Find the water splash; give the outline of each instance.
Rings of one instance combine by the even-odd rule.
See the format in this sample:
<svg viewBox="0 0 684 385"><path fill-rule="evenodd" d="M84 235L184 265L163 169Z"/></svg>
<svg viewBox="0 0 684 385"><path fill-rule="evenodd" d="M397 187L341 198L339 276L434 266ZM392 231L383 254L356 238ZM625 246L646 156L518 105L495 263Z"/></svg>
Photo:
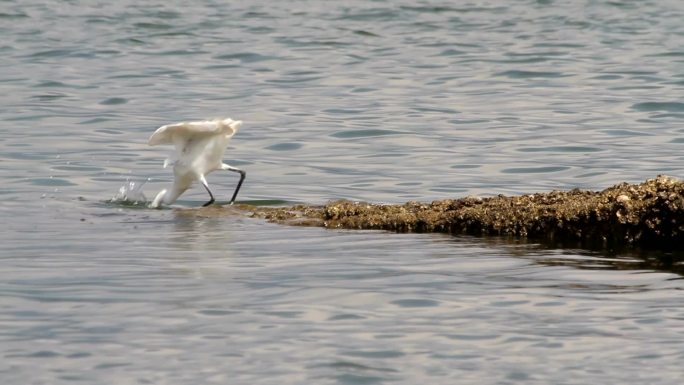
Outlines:
<svg viewBox="0 0 684 385"><path fill-rule="evenodd" d="M136 182L128 180L124 185L119 188L118 192L109 202L124 204L135 205L146 205L148 201L142 189L145 184L149 179L142 182Z"/></svg>

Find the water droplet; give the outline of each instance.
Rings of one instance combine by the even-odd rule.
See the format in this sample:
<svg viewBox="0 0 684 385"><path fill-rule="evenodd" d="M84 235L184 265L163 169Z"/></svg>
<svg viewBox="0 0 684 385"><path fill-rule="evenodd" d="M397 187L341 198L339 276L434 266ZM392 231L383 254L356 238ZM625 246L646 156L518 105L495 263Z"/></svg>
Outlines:
<svg viewBox="0 0 684 385"><path fill-rule="evenodd" d="M112 199L113 202L130 203L134 204L145 203L147 202L147 200L142 189L142 188L146 182L138 183L131 181L127 177L126 183L119 188L118 192Z"/></svg>

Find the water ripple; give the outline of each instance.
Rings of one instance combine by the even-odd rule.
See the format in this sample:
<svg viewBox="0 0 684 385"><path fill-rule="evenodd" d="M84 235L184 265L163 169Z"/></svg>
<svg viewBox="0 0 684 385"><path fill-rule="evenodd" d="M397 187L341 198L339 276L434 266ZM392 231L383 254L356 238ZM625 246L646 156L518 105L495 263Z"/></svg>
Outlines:
<svg viewBox="0 0 684 385"><path fill-rule="evenodd" d="M0 376L6 384L129 383L255 384L344 383L569 383L680 384L683 354L679 341L684 334L679 255L592 253L579 244L538 245L529 240L318 229L275 225L244 215L223 215L231 209L198 208L208 197L201 185L190 187L175 207L155 211L133 203L167 188L174 172L161 167L171 148L148 147L146 140L159 125L180 121L228 116L246 121L227 149L225 161L248 171L238 200L258 205L321 204L337 198L376 202L403 202L577 188L600 189L622 181L638 182L660 173L683 175L682 8L677 1L592 2L589 6L546 0L510 2L311 1L179 2L145 5L128 0L100 3L7 0L0 11L0 84L4 108L0 112L1 251ZM213 193L224 204L236 185L235 174L216 171L207 177ZM662 257L662 267L643 262Z"/></svg>
<svg viewBox="0 0 684 385"><path fill-rule="evenodd" d="M368 129L364 130L351 130L335 132L329 136L339 138L348 139L352 139L368 137L372 137L392 135L399 135L403 133L398 131L393 130L373 129Z"/></svg>
<svg viewBox="0 0 684 385"><path fill-rule="evenodd" d="M530 78L556 78L565 77L571 75L559 72L537 71L515 70L509 70L495 74L496 76L500 76L514 78L523 78L521 79Z"/></svg>
<svg viewBox="0 0 684 385"><path fill-rule="evenodd" d="M678 102L640 102L642 103L637 103L632 106L633 109L640 111L652 112L653 111L679 112L684 112L684 103Z"/></svg>

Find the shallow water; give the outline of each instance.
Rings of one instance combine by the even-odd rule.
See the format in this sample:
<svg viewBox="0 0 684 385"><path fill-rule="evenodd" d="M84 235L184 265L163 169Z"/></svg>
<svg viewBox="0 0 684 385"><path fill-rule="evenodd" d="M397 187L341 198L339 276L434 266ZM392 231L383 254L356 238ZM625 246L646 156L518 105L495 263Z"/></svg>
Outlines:
<svg viewBox="0 0 684 385"><path fill-rule="evenodd" d="M227 116L246 122L227 150L226 161L249 172L238 200L264 204L298 202L317 204L338 198L386 202L583 188L599 189L622 181L637 182L661 174L683 176L684 54L682 47L684 5L677 1L553 2L393 2L368 0L334 3L321 1L255 2L245 5L206 2L111 3L7 1L0 4L0 88L4 108L0 109L0 214L6 227L0 234L0 376L3 384L137 383L331 384L436 383L680 384L684 354L684 283L672 270L645 270L638 255L615 255L497 239L280 227L236 213L218 217L205 210L150 210L140 206L107 202L130 182L141 183L148 199L170 181L171 171L161 167L169 149L145 145L152 130L169 122ZM238 178L216 172L207 178L220 201L227 201ZM184 195L177 206L194 209L206 200L204 189L196 188Z"/></svg>

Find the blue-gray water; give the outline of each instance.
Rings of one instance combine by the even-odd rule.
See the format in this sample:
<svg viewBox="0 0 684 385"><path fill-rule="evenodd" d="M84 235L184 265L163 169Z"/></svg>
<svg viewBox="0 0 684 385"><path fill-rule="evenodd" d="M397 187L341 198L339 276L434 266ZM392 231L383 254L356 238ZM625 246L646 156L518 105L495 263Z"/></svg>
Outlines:
<svg viewBox="0 0 684 385"><path fill-rule="evenodd" d="M240 216L215 217L195 211L153 210L108 202L127 181L148 181L143 189L149 199L170 181L171 171L160 166L170 149L146 146L147 137L160 125L178 121L228 116L246 121L226 152L226 161L249 172L238 200L319 203L338 198L384 202L422 201L468 195L514 194L580 187L598 189L623 181L636 182L661 174L684 177L684 3L677 0L651 1L324 1L180 2L9 1L0 2L0 246L0 383L6 384L680 384L684 373L684 282L674 272L639 269L639 258L492 239L283 227ZM235 185L236 174L215 172L207 178L224 203ZM182 197L179 207L199 207L208 197L198 186Z"/></svg>

